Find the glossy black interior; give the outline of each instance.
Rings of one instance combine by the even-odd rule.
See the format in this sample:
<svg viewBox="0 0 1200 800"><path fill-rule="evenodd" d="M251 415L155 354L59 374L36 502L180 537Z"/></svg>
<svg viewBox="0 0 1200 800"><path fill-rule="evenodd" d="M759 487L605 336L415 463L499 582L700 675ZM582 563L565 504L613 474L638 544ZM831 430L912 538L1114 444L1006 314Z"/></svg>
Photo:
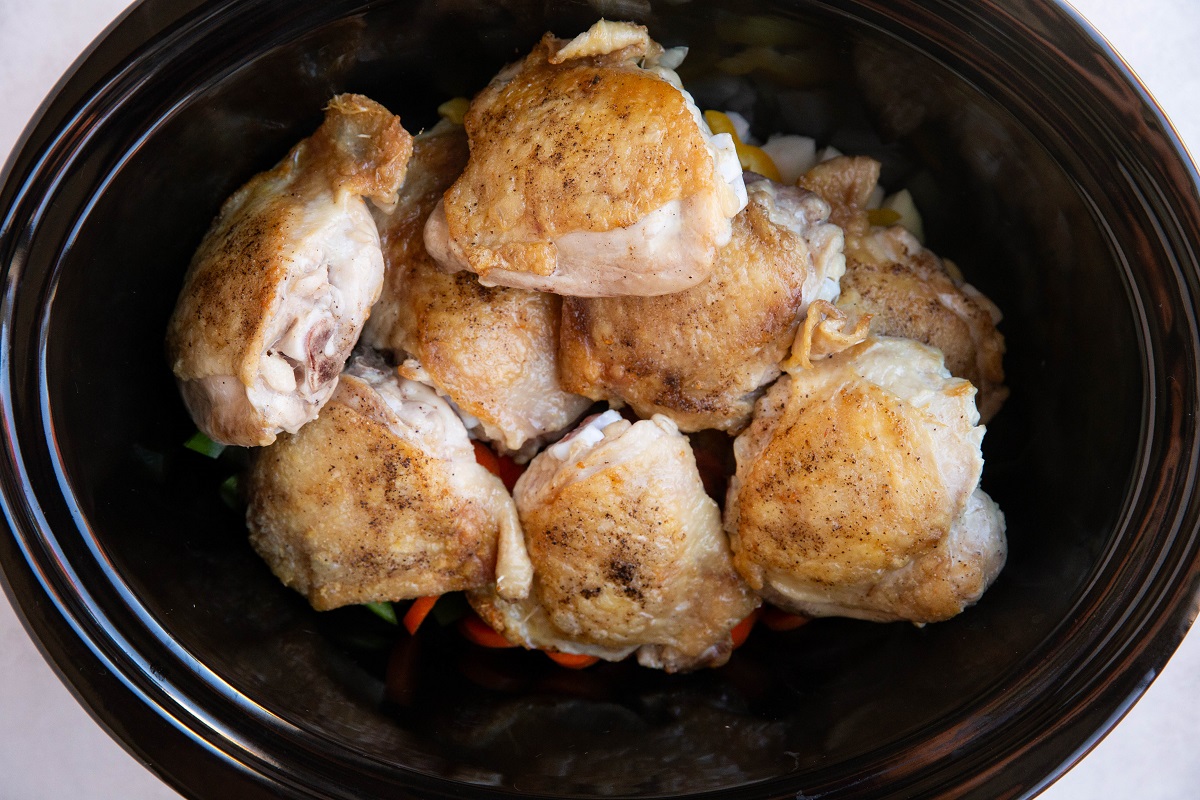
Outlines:
<svg viewBox="0 0 1200 800"><path fill-rule="evenodd" d="M1194 618L1199 577L1195 497L1197 346L1194 314L1200 222L1194 171L1157 115L1107 52L1060 8L1022 2L522 2L217 2L196 7L146 0L79 68L9 165L0 247L7 273L4 337L5 507L14 536L3 538L4 574L35 635L82 698L128 747L189 796L655 796L713 792L735 797L993 797L1031 794L1074 760L1136 698ZM1003 308L1011 399L987 433L984 485L1008 514L1010 564L979 605L951 622L923 627L824 620L787 634L758 631L723 669L672 677L621 664L568 674L531 653L484 653L437 629L422 634L418 649L391 649L396 631L355 609L319 615L276 582L247 546L239 515L222 504L217 486L237 467L181 448L192 429L162 356L162 334L189 257L223 198L314 128L330 94L362 91L400 113L411 130L432 124L439 101L473 91L547 29L567 36L600 14L640 18L662 42L692 47L681 74L701 106L743 110L760 134L783 129L882 159L887 186L911 188L925 214L930 244ZM721 59L743 48L748 14L766 18L779 46L808 55L784 78L722 73ZM414 663L411 692L384 691L388 660Z"/></svg>

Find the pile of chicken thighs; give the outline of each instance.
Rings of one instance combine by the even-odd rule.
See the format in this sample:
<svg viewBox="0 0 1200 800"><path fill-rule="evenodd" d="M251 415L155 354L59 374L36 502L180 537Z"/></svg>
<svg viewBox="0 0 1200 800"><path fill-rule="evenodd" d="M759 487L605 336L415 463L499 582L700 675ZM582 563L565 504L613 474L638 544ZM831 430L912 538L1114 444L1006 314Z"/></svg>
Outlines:
<svg viewBox="0 0 1200 800"><path fill-rule="evenodd" d="M304 594L316 609L464 591L478 616L513 644L679 671L723 664L733 648L731 631L764 601L794 614L924 623L948 619L979 599L1005 562L1004 515L980 488L982 424L1005 400L997 308L903 228L871 217L880 168L872 159L837 156L814 165L791 186L743 170L734 138L712 132L674 71L683 54L659 47L641 26L601 21L571 41L547 35L525 59L505 68L472 101L461 124L446 120L413 138L385 108L359 95L335 96L318 131L227 200L192 261L169 328L166 347L186 405L200 429L217 442L257 447L244 486L251 543L284 583ZM707 494L689 432L731 443L737 467L722 498ZM512 490L476 460L473 439L527 466Z"/></svg>

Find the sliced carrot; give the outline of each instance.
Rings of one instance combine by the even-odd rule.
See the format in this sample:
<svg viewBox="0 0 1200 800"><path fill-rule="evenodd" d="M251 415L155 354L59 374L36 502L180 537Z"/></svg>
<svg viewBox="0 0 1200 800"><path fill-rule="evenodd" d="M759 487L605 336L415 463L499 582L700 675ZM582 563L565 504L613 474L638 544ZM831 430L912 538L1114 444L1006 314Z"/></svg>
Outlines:
<svg viewBox="0 0 1200 800"><path fill-rule="evenodd" d="M517 481L527 468L527 465L517 464L510 456L497 456L499 468L497 473L509 491L512 492Z"/></svg>
<svg viewBox="0 0 1200 800"><path fill-rule="evenodd" d="M583 669L596 663L600 660L598 657L579 654L573 654L550 651L544 651L548 657L560 666L571 669Z"/></svg>
<svg viewBox="0 0 1200 800"><path fill-rule="evenodd" d="M733 649L739 648L746 640L759 616L760 610L756 609L731 629L731 634Z"/></svg>
<svg viewBox="0 0 1200 800"><path fill-rule="evenodd" d="M517 464L511 457L504 455L498 455L487 445L477 440L472 441L477 462L502 480L507 489L511 492L517 480L526 469L526 465Z"/></svg>
<svg viewBox="0 0 1200 800"><path fill-rule="evenodd" d="M808 623L811 619L802 615L794 614L772 606L764 606L761 611L761 622L770 630L780 632L794 630Z"/></svg>
<svg viewBox="0 0 1200 800"><path fill-rule="evenodd" d="M433 608L438 599L438 596L427 596L417 598L413 601L403 617L403 624L410 634L415 634L417 630Z"/></svg>
<svg viewBox="0 0 1200 800"><path fill-rule="evenodd" d="M476 615L472 614L461 619L458 626L463 636L476 645L489 648L508 648L516 646L492 628Z"/></svg>
<svg viewBox="0 0 1200 800"><path fill-rule="evenodd" d="M495 453L485 444L477 440L473 440L472 443L474 450L477 463L484 467L495 475L500 476L500 463Z"/></svg>

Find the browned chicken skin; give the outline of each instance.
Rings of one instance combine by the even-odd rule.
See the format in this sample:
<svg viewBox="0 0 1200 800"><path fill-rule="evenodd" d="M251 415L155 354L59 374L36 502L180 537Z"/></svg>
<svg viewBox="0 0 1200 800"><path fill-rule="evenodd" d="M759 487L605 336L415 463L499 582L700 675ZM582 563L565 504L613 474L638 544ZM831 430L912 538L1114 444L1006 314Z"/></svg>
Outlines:
<svg viewBox="0 0 1200 800"><path fill-rule="evenodd" d="M845 230L846 271L842 281L842 293L837 305L852 315L871 315L873 333L914 339L942 350L951 374L971 381L978 389L977 406L984 423L997 413L1007 396L1002 359L1005 349L1003 336L995 329L1001 314L994 304L969 284L953 279L940 259L899 226L884 227L870 225L865 204L878 182L880 165L871 158L841 156L817 165L800 179L799 185L825 198L832 207L831 220Z"/></svg>
<svg viewBox="0 0 1200 800"><path fill-rule="evenodd" d="M448 186L458 177L467 161L467 141L462 127L443 123L433 130L416 138L406 183L393 212L375 214L383 244L386 269L383 292L364 330L363 342L406 358L400 370L405 377L427 383L451 399L461 411L478 421L472 432L495 443L502 452L528 456L541 441L569 426L590 406L590 400L564 391L559 383L557 351L561 298L529 290L482 286L472 272L448 274L439 269L426 250L422 238L424 222Z"/></svg>
<svg viewBox="0 0 1200 800"><path fill-rule="evenodd" d="M470 594L471 603L487 622L516 644L617 660L637 651L640 663L672 672L725 663L732 649L730 630L756 607L757 601L733 569L716 504L705 494L688 441L666 417L630 423L611 411L589 420L570 436L539 455L518 482L515 493L533 571L532 591L524 601L506 602L487 589Z"/></svg>
<svg viewBox="0 0 1200 800"><path fill-rule="evenodd" d="M380 361L359 357L349 365L334 396L316 420L259 452L247 476L247 521L252 545L284 583L306 595L317 611L354 603L397 600L471 588L495 581L497 560L516 573L523 569L508 553L521 537L514 504L500 480L477 463L464 426L448 405L427 386L401 379ZM518 574L513 579L526 584L515 591L523 594L529 576Z"/></svg>
<svg viewBox="0 0 1200 800"><path fill-rule="evenodd" d="M431 216L424 233L429 251L446 269L469 269L485 282L583 296L664 294L698 284L710 275L717 248L730 239L730 220L745 203L744 186L730 136L712 136L673 72L657 65L663 52L640 25L602 22L570 42L547 35L526 59L503 70L472 102L465 119L471 155L466 169Z"/></svg>
<svg viewBox="0 0 1200 800"><path fill-rule="evenodd" d="M755 399L780 373L779 364L788 353L807 306L813 299L835 299L844 265L841 230L827 223L829 205L812 193L762 180L747 182L749 204L735 219L732 241L720 250L712 277L702 285L677 293L658 297L565 298L560 352L562 379L567 389L597 400L622 400L645 419L658 412L672 418L684 432L712 428L738 433L749 422Z"/></svg>
<svg viewBox="0 0 1200 800"><path fill-rule="evenodd" d="M799 614L924 623L947 619L978 600L1006 560L1003 514L980 488L982 425L1006 399L998 309L902 228L871 225L866 207L879 179L878 162L841 156L810 169L793 188L743 176L729 135L712 135L673 70L679 63L636 24L600 22L571 41L547 34L528 57L504 69L471 103L464 127L443 123L414 140L385 108L357 94L334 97L319 131L228 199L193 259L168 332L168 351L186 403L201 429L217 441L263 448L244 477L251 544L278 577L319 609L465 590L478 615L515 645L618 660L635 653L642 665L674 672L724 664L732 650L731 630L764 600ZM704 488L685 430L737 433L724 516ZM476 460L467 429L505 453L533 460L512 494ZM533 458L597 399L628 404L643 420L600 414ZM363 344L395 355L398 370L364 348L342 369L361 331Z"/></svg>
<svg viewBox="0 0 1200 800"><path fill-rule="evenodd" d="M363 197L386 206L395 200L411 151L411 138L394 115L364 96L339 95L330 102L325 121L314 135L298 144L276 168L258 175L227 200L193 258L168 329L167 352L183 396L197 426L215 441L246 446L270 444L280 431L294 432L314 417L329 397L382 284L383 265L377 232Z"/></svg>
<svg viewBox="0 0 1200 800"><path fill-rule="evenodd" d="M759 402L752 425L735 442L737 470L729 490L725 518L738 570L765 599L785 609L811 616L848 616L877 621L906 620L922 623L948 619L979 598L1003 565L1006 553L1003 516L978 485L983 463L979 448L983 434L973 402L974 389L966 380L950 378L938 351L907 339L880 338L867 341L783 376Z"/></svg>

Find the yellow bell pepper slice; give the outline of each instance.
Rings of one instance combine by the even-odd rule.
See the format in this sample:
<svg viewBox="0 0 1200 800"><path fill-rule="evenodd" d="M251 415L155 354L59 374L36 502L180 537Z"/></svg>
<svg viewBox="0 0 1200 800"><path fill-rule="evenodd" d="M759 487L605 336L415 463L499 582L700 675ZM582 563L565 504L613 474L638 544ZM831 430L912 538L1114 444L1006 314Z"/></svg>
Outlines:
<svg viewBox="0 0 1200 800"><path fill-rule="evenodd" d="M890 208L882 207L867 210L867 217L870 224L874 226L890 226L894 225L901 220L901 214L897 211Z"/></svg>
<svg viewBox="0 0 1200 800"><path fill-rule="evenodd" d="M735 143L740 143L740 139L732 120L724 113L714 110L706 110L703 115L705 120L713 134L727 133L731 135Z"/></svg>
<svg viewBox="0 0 1200 800"><path fill-rule="evenodd" d="M732 137L740 163L743 169L755 172L777 182L782 182L781 174L769 155L759 147L744 144L741 140L731 119L724 113L713 110L707 110L703 115L713 134L727 133Z"/></svg>
<svg viewBox="0 0 1200 800"><path fill-rule="evenodd" d="M470 99L463 97L456 97L439 105L437 109L438 114L452 123L458 125L462 125L466 113L470 104Z"/></svg>
<svg viewBox="0 0 1200 800"><path fill-rule="evenodd" d="M737 151L742 168L762 175L775 182L782 182L782 177L772 158L759 147L742 144L737 144Z"/></svg>

